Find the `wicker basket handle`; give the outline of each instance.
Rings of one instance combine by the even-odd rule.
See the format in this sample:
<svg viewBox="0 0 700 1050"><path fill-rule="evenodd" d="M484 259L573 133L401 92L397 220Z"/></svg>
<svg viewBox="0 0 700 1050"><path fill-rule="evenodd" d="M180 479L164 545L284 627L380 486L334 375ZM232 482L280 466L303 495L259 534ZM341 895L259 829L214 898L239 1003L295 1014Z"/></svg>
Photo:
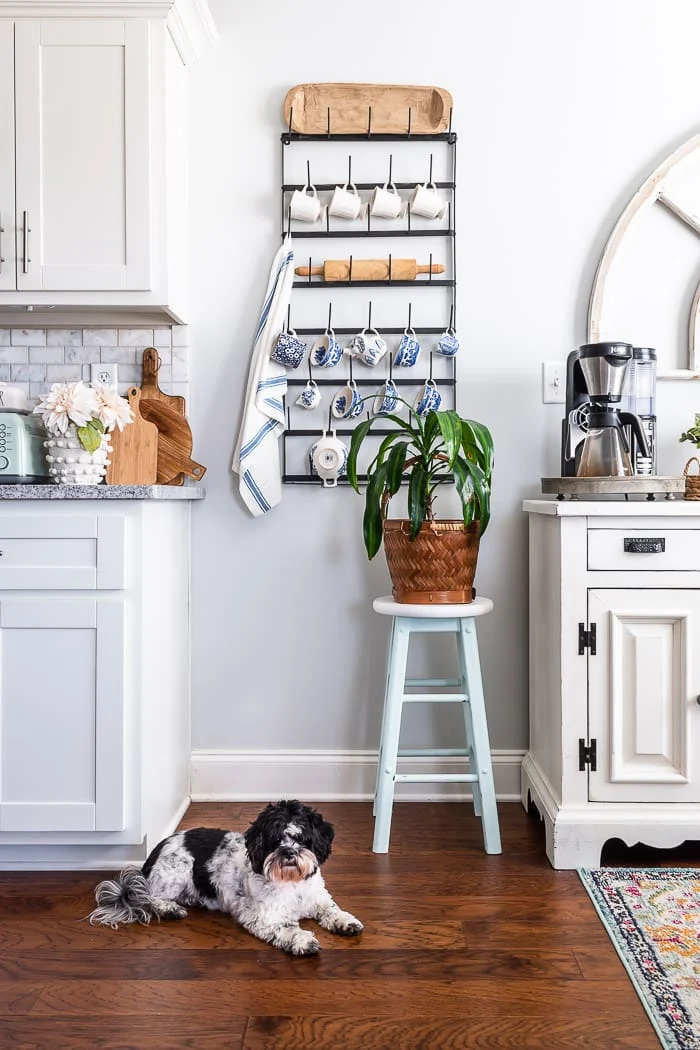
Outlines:
<svg viewBox="0 0 700 1050"><path fill-rule="evenodd" d="M689 471L692 464L696 464L698 469L697 471L697 475L690 475L691 477L695 476L700 475L700 459L697 457L691 457L686 464L683 472L686 479L689 475Z"/></svg>

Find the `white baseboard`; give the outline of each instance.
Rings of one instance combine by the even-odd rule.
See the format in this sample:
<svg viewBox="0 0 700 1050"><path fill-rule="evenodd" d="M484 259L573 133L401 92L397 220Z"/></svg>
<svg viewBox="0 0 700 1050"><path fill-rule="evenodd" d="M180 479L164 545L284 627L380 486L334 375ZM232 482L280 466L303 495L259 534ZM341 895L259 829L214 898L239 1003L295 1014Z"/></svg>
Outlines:
<svg viewBox="0 0 700 1050"><path fill-rule="evenodd" d="M191 755L191 801L266 801L293 796L305 801L365 801L373 798L376 774L377 752L329 750L302 751L196 750ZM520 770L525 751L492 751L493 770L497 797L504 801L520 800L521 781ZM472 798L469 785L454 783L421 783L397 783L395 798L416 801L456 801ZM450 757L413 757L399 759L399 773L456 773L465 770L464 760Z"/></svg>

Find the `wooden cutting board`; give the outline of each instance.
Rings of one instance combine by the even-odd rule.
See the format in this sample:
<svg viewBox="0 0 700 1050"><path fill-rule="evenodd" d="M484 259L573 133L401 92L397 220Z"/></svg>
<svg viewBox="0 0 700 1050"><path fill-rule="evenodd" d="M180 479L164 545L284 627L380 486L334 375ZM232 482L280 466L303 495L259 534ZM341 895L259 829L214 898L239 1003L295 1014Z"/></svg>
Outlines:
<svg viewBox="0 0 700 1050"><path fill-rule="evenodd" d="M128 389L128 400L134 415L132 422L125 426L123 432L116 429L110 435L112 447L111 459L106 472L106 483L114 485L152 485L157 481L158 430L156 426L142 417L140 410L141 391L139 387L133 386Z"/></svg>
<svg viewBox="0 0 700 1050"><path fill-rule="evenodd" d="M169 395L160 390L158 383L158 373L160 366L160 359L157 351L153 346L144 350L142 362L142 402L153 400L161 402L181 415L185 416L185 398L181 396Z"/></svg>
<svg viewBox="0 0 700 1050"><path fill-rule="evenodd" d="M307 134L361 134L368 132L391 134L434 134L446 131L450 123L450 113L453 103L451 94L443 88L430 86L350 83L298 84L287 93L284 103L284 124L296 133ZM371 127L369 112L371 106Z"/></svg>
<svg viewBox="0 0 700 1050"><path fill-rule="evenodd" d="M181 485L184 481L184 474L199 480L205 475L206 468L191 459L193 440L191 429L185 417L162 401L153 399L141 400L140 406L143 417L157 427L158 437L157 460L157 484Z"/></svg>

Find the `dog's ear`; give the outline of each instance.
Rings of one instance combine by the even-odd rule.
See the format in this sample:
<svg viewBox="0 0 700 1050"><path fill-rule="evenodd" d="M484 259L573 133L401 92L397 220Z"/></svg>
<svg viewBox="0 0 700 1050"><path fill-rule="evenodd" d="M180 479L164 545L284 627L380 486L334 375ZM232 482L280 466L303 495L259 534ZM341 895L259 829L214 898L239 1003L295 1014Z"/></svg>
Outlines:
<svg viewBox="0 0 700 1050"><path fill-rule="evenodd" d="M265 859L269 851L268 847L267 834L272 806L268 805L244 833L244 840L249 859L253 870L257 874L262 874Z"/></svg>
<svg viewBox="0 0 700 1050"><path fill-rule="evenodd" d="M334 827L328 822L316 810L310 810L309 819L311 830L311 848L321 866L327 859L331 852L331 848L334 837Z"/></svg>

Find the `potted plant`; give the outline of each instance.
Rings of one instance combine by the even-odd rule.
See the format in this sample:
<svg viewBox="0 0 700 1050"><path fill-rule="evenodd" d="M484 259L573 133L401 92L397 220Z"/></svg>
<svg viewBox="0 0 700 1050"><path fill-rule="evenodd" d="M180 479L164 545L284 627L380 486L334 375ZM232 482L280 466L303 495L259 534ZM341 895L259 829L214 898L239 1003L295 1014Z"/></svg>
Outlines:
<svg viewBox="0 0 700 1050"><path fill-rule="evenodd" d="M412 603L470 603L480 538L486 530L490 516L490 494L493 465L493 440L486 425L461 417L453 410L431 410L423 417L410 405L402 400L408 411L408 420L394 414L376 416L360 423L353 432L346 471L350 484L359 492L357 467L358 453L378 419L392 421L396 428L385 436L368 468L363 525L364 545L371 560L383 543L396 601ZM464 512L460 520L441 520L435 517L435 500L440 487L453 482ZM388 502L408 480L408 519L387 519Z"/></svg>
<svg viewBox="0 0 700 1050"><path fill-rule="evenodd" d="M48 392L39 401L33 412L41 417L48 437L45 443L49 472L56 483L71 484L99 484L104 478L110 449L109 435L116 426L121 430L133 419L133 413L127 400L119 396L115 390L101 385L89 386L82 381L53 384Z"/></svg>

